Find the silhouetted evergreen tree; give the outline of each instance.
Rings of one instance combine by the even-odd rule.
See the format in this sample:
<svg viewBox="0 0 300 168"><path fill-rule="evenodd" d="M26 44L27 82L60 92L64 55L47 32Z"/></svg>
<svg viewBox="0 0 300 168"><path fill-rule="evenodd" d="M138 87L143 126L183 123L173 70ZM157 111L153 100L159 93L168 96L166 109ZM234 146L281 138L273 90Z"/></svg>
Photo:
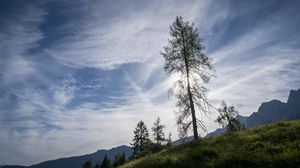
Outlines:
<svg viewBox="0 0 300 168"><path fill-rule="evenodd" d="M170 34L169 45L164 48L164 52L161 53L165 59L165 64L164 69L167 74L179 74L180 78L170 90L170 93L175 95L178 100L177 105L179 109L177 116L177 123L180 128L179 130L180 136L185 135L188 129L192 125L193 127L194 139L198 139L198 134L197 127L199 126L206 131L205 127L202 120L197 119L194 105L196 105L201 113L206 114L209 112L209 107L210 105L207 100L207 95L208 89L202 84L209 82L210 77L212 76L209 71L214 69L210 59L203 53L204 47L200 38L198 30L194 25L183 21L182 17L176 17L176 19L170 27Z"/></svg>
<svg viewBox="0 0 300 168"><path fill-rule="evenodd" d="M116 167L120 166L126 163L126 157L124 151L121 155L121 153L116 154L115 156L114 165L113 163L114 167Z"/></svg>
<svg viewBox="0 0 300 168"><path fill-rule="evenodd" d="M88 160L88 161L85 162L82 166L82 168L93 168L92 163L92 162Z"/></svg>
<svg viewBox="0 0 300 168"><path fill-rule="evenodd" d="M156 144L157 145L162 145L162 143L166 140L165 137L163 130L166 127L160 123L160 118L158 117L155 121L154 123L153 121L153 125L152 129L154 141Z"/></svg>
<svg viewBox="0 0 300 168"><path fill-rule="evenodd" d="M109 160L106 154L100 166L100 168L111 168L112 167L110 159Z"/></svg>
<svg viewBox="0 0 300 168"><path fill-rule="evenodd" d="M160 118L158 117L153 124L152 129L151 127L153 134L152 132L152 136L154 140L155 141L150 144L150 150L153 154L154 153L161 151L165 146L162 144L166 141L165 136L163 130L166 127L160 123Z"/></svg>
<svg viewBox="0 0 300 168"><path fill-rule="evenodd" d="M141 157L146 155L150 153L149 148L151 142L149 137L149 133L147 128L144 122L142 121L140 121L135 128L134 133L133 143L131 144L130 142L130 144L132 147L133 153L132 157L135 158Z"/></svg>
<svg viewBox="0 0 300 168"><path fill-rule="evenodd" d="M238 112L233 105L229 106L223 101L221 104L221 106L218 110L219 114L218 119L217 117L216 122L223 126L222 127L227 129L227 132L234 132L239 131L245 128L244 127L237 119L238 113Z"/></svg>
<svg viewBox="0 0 300 168"><path fill-rule="evenodd" d="M166 146L167 147L171 147L172 145L172 141L171 136L172 136L170 132L169 135L166 141L167 141Z"/></svg>

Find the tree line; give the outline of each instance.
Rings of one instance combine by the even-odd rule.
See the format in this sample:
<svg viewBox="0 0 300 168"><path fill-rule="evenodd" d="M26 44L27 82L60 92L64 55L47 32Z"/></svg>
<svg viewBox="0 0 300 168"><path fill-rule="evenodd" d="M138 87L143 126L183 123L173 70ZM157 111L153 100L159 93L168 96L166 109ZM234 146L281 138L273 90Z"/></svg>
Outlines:
<svg viewBox="0 0 300 168"><path fill-rule="evenodd" d="M133 147L132 148L133 153L130 159L135 159L154 153L161 151L161 150L171 146L171 142L172 142L171 138L171 134L170 132L168 138L165 137L164 131L165 125L162 125L159 117L153 122L153 125L151 129L152 131L152 135L153 141L151 140L150 135L148 129L146 125L142 120L139 122L137 124L134 131L134 136L132 140L133 142L129 144Z"/></svg>
<svg viewBox="0 0 300 168"><path fill-rule="evenodd" d="M153 126L151 127L152 133L152 141L150 137L149 131L146 125L142 120L138 122L135 128L134 133L133 142L129 144L132 146L132 155L128 158L131 160L135 159L151 154L158 152L162 150L171 146L171 132L166 139L164 131L165 125L161 125L161 120L158 116L157 119L153 122ZM101 163L97 163L94 167L91 161L86 161L82 166L82 168L113 168L118 167L126 163L127 162L126 157L124 151L123 153L119 153L115 155L113 164L106 154Z"/></svg>
<svg viewBox="0 0 300 168"><path fill-rule="evenodd" d="M85 161L85 162L82 166L82 168L115 168L120 166L126 163L127 162L125 153L123 152L124 153L120 153L116 154L114 158L114 162L112 163L110 159L105 155L101 163L96 163L94 167L92 163L92 162L88 160L89 161Z"/></svg>
<svg viewBox="0 0 300 168"><path fill-rule="evenodd" d="M172 145L171 133L170 132L168 138L165 138L164 130L165 126L161 124L159 116L153 123L152 129L151 127L153 140L151 140L150 135L148 129L146 125L142 120L139 122L137 124L134 131L133 143L129 143L131 144L133 153L129 160L135 159L146 156L151 154L156 153L164 149L171 147ZM229 106L223 101L220 108L218 108L219 115L215 122L219 123L224 128L226 128L226 132L236 132L245 129L245 126L238 121L237 117L239 112L237 111L233 105Z"/></svg>

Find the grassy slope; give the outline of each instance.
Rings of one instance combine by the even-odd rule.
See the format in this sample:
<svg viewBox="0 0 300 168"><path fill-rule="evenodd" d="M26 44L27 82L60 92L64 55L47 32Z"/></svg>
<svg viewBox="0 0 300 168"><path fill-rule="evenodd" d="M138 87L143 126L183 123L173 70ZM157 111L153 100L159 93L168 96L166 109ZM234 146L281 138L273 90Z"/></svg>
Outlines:
<svg viewBox="0 0 300 168"><path fill-rule="evenodd" d="M244 167L300 167L300 120L296 121L282 122L275 124L262 126L237 133L231 134L227 134L223 136L204 139L174 147L156 154L151 155L147 157L132 161L121 167L124 168L174 168L219 167L217 168L226 167Z"/></svg>

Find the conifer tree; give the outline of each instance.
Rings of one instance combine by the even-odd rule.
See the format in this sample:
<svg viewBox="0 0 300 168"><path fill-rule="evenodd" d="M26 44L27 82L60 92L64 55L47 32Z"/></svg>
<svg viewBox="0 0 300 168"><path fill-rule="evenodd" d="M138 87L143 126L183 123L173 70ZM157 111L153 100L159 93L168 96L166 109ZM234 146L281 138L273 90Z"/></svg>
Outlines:
<svg viewBox="0 0 300 168"><path fill-rule="evenodd" d="M183 21L182 17L176 17L176 19L170 27L170 37L168 46L164 47L164 52L161 53L165 60L165 64L164 69L167 74L179 74L180 78L170 90L170 93L175 95L178 100L177 105L179 109L177 115L177 122L180 131L183 135L187 132L189 127L192 125L193 129L194 139L198 139L198 132L197 127L200 126L205 132L206 129L203 121L196 117L196 113L195 105L202 114L208 114L210 105L207 100L208 89L203 85L208 82L212 75L210 73L213 68L211 61L204 53L204 47L200 38L198 30L194 25Z"/></svg>
<svg viewBox="0 0 300 168"><path fill-rule="evenodd" d="M111 164L110 158L109 160L106 154L100 166L100 168L111 168L112 167Z"/></svg>
<svg viewBox="0 0 300 168"><path fill-rule="evenodd" d="M131 144L133 152L133 158L138 158L146 155L149 154L149 146L151 142L149 137L149 133L147 128L144 122L142 121L140 121L135 128L134 133L133 143Z"/></svg>
<svg viewBox="0 0 300 168"><path fill-rule="evenodd" d="M85 162L82 166L82 168L93 168L92 163L92 162L88 160L88 161Z"/></svg>
<svg viewBox="0 0 300 168"><path fill-rule="evenodd" d="M166 127L160 123L160 118L158 117L155 121L154 123L153 121L153 125L152 129L154 141L156 144L157 145L162 145L162 144L165 140L165 136L163 130Z"/></svg>
<svg viewBox="0 0 300 168"><path fill-rule="evenodd" d="M220 124L224 128L226 128L227 132L236 132L241 130L244 129L244 126L239 122L237 118L238 114L238 112L233 105L229 106L223 101L221 104L221 106L218 110L219 114L218 119L217 117L216 122Z"/></svg>
<svg viewBox="0 0 300 168"><path fill-rule="evenodd" d="M172 134L170 132L167 140L166 147L171 147L172 145L172 137L171 139Z"/></svg>
<svg viewBox="0 0 300 168"><path fill-rule="evenodd" d="M121 153L116 154L115 156L114 165L113 163L114 167L116 167L120 166L126 163L126 157L124 151L121 155Z"/></svg>
<svg viewBox="0 0 300 168"><path fill-rule="evenodd" d="M120 162L122 163L120 164L125 164L126 162L126 157L125 152L122 152L122 157L120 158L122 158Z"/></svg>

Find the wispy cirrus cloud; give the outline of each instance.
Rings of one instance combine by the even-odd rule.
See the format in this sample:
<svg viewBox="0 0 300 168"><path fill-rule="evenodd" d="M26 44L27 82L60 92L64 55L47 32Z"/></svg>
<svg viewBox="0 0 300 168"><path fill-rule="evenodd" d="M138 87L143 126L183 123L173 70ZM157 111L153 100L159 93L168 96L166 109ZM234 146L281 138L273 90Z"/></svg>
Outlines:
<svg viewBox="0 0 300 168"><path fill-rule="evenodd" d="M26 89L27 90L16 90L12 93L19 99L19 106L10 112L16 117L11 118L6 127L2 127L3 132L0 136L13 138L14 140L5 143L10 146L14 144L18 144L16 149L6 149L23 158L17 161L24 162L29 159L34 163L44 159L44 158L53 159L60 157L72 156L95 151L95 147L102 148L108 148L112 146L123 144L128 144L129 140L133 136L129 133L138 121L143 120L150 124L152 123L156 116L161 116L165 122L173 122L173 117L170 118L170 109L171 103L161 104L156 104L152 103L151 98L146 93L142 93L140 87L132 83L133 81L128 77L127 79L133 89L131 93L125 92L122 97L118 97L118 99L126 98L126 103L122 104L113 103L104 108L101 103L84 102L79 105L70 108L58 101L55 94L49 95L48 90ZM63 82L54 84L48 89L52 92L60 91L65 87L65 83L73 83L73 77L67 77ZM168 127L168 131L174 131L172 127Z"/></svg>
<svg viewBox="0 0 300 168"><path fill-rule="evenodd" d="M284 101L288 94L289 89L298 89L300 84L299 77L299 37L294 34L299 33L298 20L293 16L297 15L297 3L291 4L277 1L249 2L213 0L215 1L125 1L121 2L101 1L51 1L40 3L31 2L21 3L6 15L0 15L0 26L1 48L1 79L0 84L5 89L0 89L0 140L0 161L11 164L24 164L28 165L46 160L89 153L101 148L108 148L130 142L135 124L140 120L144 120L149 128L157 116L161 117L162 121L167 127L166 133L172 132L173 140L177 138L174 111L176 110L174 97L168 98L167 92L176 76L167 77L163 71L164 60L159 52L167 43L169 26L177 15L182 15L184 19L195 23L204 39L207 55L214 60L217 78L212 79L211 83L207 85L210 89L209 100L216 106L223 100L236 105L242 115L248 115L257 109L261 102L275 98ZM210 118L203 117L210 132L219 126L212 121L218 114L212 111Z"/></svg>
<svg viewBox="0 0 300 168"><path fill-rule="evenodd" d="M0 81L1 91L0 118L1 130L0 137L1 141L0 145L2 151L0 155L0 160L4 163L11 163L15 162L16 158L24 158L27 154L23 152L16 152L22 144L15 143L17 138L22 139L22 137L11 129L11 125L23 132L26 125L29 128L35 127L36 122L32 120L24 120L22 119L31 117L37 107L21 102L17 105L22 109L17 110L16 105L18 103L11 101L15 99L9 92L20 87L20 83L25 83L24 81L34 74L36 76L35 61L31 60L29 50L33 49L38 46L38 42L43 39L44 36L38 27L43 23L46 13L42 6L44 4L38 3L33 3L29 2L28 4L18 3L12 4L8 2L6 5L0 5L7 9L11 9L13 11L9 13L1 13L0 20L0 64ZM17 118L18 122L12 122L13 118ZM6 11L5 9L0 11Z"/></svg>
<svg viewBox="0 0 300 168"><path fill-rule="evenodd" d="M67 13L72 13L75 11L83 15L82 17L86 19L73 19L67 28L65 26L61 27L66 31L75 31L76 33L64 36L57 42L44 51L65 65L73 67L93 67L97 68L110 69L125 63L136 62L144 62L151 57L158 57L159 51L166 42L169 26L176 16L181 15L187 19L193 21L198 19L203 20L203 24L207 30L224 18L223 14L227 12L210 15L210 19L206 19L208 11L212 5L212 1L190 1L183 3L179 1L175 2L162 1L151 2L145 1L143 2L123 2L115 4L104 2L97 2L92 6L84 4L78 8L63 11ZM108 6L113 9L118 8L117 12L105 10ZM221 7L218 12L225 11Z"/></svg>
<svg viewBox="0 0 300 168"><path fill-rule="evenodd" d="M35 67L35 62L29 59L28 58L28 51L38 46L38 42L44 38L43 34L38 28L43 21L46 14L45 10L42 8L42 4L36 3L30 3L25 5L21 3L18 3L11 6L15 12L10 13L5 16L2 15L0 20L1 24L0 31L1 43L0 41L1 53L0 63L1 71L1 84L11 84L15 81L24 79L25 76L34 72L35 72L34 65Z"/></svg>
<svg viewBox="0 0 300 168"><path fill-rule="evenodd" d="M230 43L208 54L214 59L217 69L216 73L217 77L210 86L212 91L210 97L215 101L223 99L237 105L243 115L249 115L257 109L261 102L269 101L271 99L278 99L282 101L286 101L290 89L297 89L300 85L298 69L300 64L299 55L299 47L295 47L299 44L299 37L291 37L295 32L295 24L296 20L286 19L291 13L295 12L295 8L291 8L289 12L276 11L272 15L264 16L264 19L259 21L250 31L239 36ZM284 37L290 37L288 39Z"/></svg>

